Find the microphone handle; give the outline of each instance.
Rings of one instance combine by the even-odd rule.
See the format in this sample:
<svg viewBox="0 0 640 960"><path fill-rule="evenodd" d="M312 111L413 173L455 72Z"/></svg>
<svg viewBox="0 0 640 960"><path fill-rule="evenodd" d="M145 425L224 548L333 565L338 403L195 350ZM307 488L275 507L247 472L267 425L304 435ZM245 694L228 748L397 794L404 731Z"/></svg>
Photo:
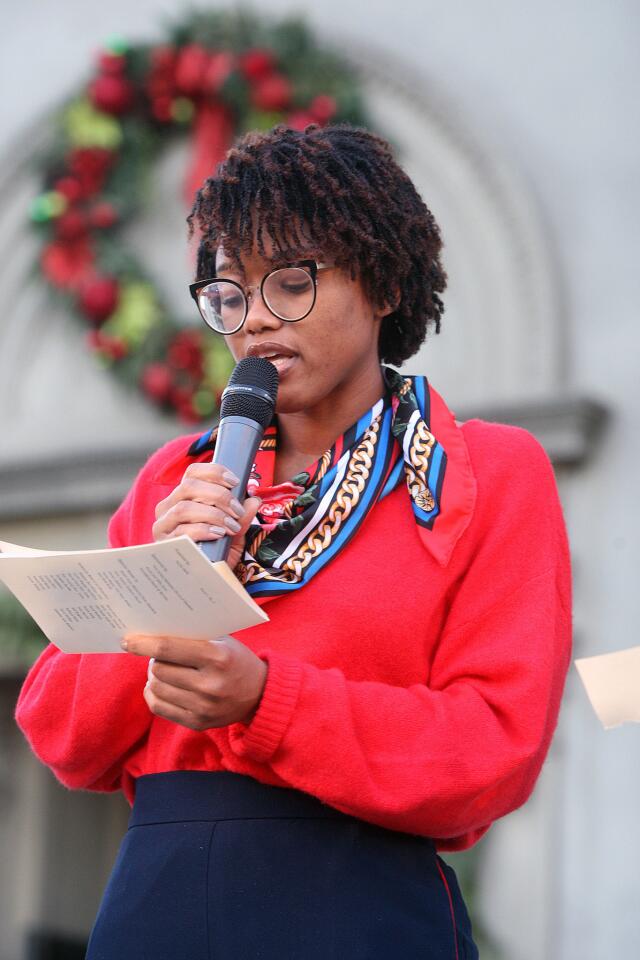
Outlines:
<svg viewBox="0 0 640 960"><path fill-rule="evenodd" d="M240 482L232 491L232 495L242 502L246 495L247 484L259 445L266 429L253 419L239 416L227 416L220 421L212 463L222 464L240 478ZM214 541L202 541L197 544L210 561L215 562L226 559L230 549L232 537L229 535Z"/></svg>

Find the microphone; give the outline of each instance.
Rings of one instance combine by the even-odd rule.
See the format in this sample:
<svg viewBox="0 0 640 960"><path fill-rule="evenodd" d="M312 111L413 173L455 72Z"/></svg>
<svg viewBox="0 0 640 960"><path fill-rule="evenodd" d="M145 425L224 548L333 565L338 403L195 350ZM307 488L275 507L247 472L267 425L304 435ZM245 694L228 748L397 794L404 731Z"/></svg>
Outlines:
<svg viewBox="0 0 640 960"><path fill-rule="evenodd" d="M271 421L275 408L279 379L277 368L265 358L249 357L238 362L222 395L218 433L212 462L222 464L241 480L231 493L241 501L245 498L247 484L257 451L265 430ZM232 536L228 535L214 541L200 541L198 545L211 562L226 560L231 544Z"/></svg>

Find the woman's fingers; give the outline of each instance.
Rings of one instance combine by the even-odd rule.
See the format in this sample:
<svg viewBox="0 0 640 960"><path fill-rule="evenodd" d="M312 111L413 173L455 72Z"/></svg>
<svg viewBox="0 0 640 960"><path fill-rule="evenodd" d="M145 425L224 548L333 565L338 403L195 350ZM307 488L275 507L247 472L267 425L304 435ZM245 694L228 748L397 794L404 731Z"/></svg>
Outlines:
<svg viewBox="0 0 640 960"><path fill-rule="evenodd" d="M121 646L130 653L181 666L196 669L200 669L208 664L217 662L217 648L207 644L201 640L190 638L172 636L140 634L127 634L121 642Z"/></svg>
<svg viewBox="0 0 640 960"><path fill-rule="evenodd" d="M226 512L233 513L232 504L234 500L232 489L239 482L234 475L218 464L204 464L198 463L189 465L186 470L181 481L167 497L156 505L156 519L164 514L177 503L183 500L197 500L224 508Z"/></svg>
<svg viewBox="0 0 640 960"><path fill-rule="evenodd" d="M221 465L197 463L188 467L179 485L156 508L156 520L152 529L154 540L160 540L186 533L195 540L212 540L226 535L233 537L245 532L252 518L246 516L246 509L233 494L233 488L238 482L236 477Z"/></svg>
<svg viewBox="0 0 640 960"><path fill-rule="evenodd" d="M185 516L192 515L192 520L177 523L175 515L162 518L153 525L153 534L156 541L182 535L186 535L197 542L205 540L215 540L225 536L232 536L232 546L237 544L244 543L244 537L259 508L261 501L257 498L250 498L245 501L246 512L241 521L230 519L220 512L216 513L215 508L203 509L204 505L193 504L193 510L185 511ZM204 520L197 520L198 514L207 516Z"/></svg>
<svg viewBox="0 0 640 960"><path fill-rule="evenodd" d="M162 508L160 512L165 512L181 500L193 500L212 505L222 506L230 512L232 512L231 504L234 499L231 491L218 483L206 481L198 478L185 476L181 482L161 504Z"/></svg>
<svg viewBox="0 0 640 960"><path fill-rule="evenodd" d="M154 523L153 528L154 535L157 539L162 536L166 537L173 534L177 527L192 524L202 524L222 528L224 534L236 535L241 529L241 519L236 513L232 515L228 513L220 507L208 505L204 503L191 501L181 501L172 507Z"/></svg>
<svg viewBox="0 0 640 960"><path fill-rule="evenodd" d="M180 524L168 533L164 534L154 532L154 538L156 542L161 540L168 539L185 535L197 543L204 541L212 541L220 539L225 536L230 536L231 532L227 529L221 526L204 524Z"/></svg>
<svg viewBox="0 0 640 960"><path fill-rule="evenodd" d="M202 728L198 719L194 713L176 704L161 700L152 690L149 682L144 688L143 695L145 700L151 712L164 719L177 723L190 729L197 730Z"/></svg>
<svg viewBox="0 0 640 960"><path fill-rule="evenodd" d="M207 642L188 638L171 636L129 635L121 641L122 647L131 653L150 658L144 696L151 711L156 715L197 730L223 726L240 721L250 721L258 707L264 690L268 669L267 664L241 642L229 636Z"/></svg>
<svg viewBox="0 0 640 960"><path fill-rule="evenodd" d="M180 497L171 504L168 497L164 508L158 515L158 520L162 517L177 518L181 521L191 518L194 505L197 509L205 508L199 512L207 514L210 510L217 510L221 515L229 517L237 521L242 519L244 515L244 508L239 501L215 485L202 484L205 488L210 487L207 491L208 500L203 495L198 498L188 485L183 489L181 484L176 490L180 493Z"/></svg>

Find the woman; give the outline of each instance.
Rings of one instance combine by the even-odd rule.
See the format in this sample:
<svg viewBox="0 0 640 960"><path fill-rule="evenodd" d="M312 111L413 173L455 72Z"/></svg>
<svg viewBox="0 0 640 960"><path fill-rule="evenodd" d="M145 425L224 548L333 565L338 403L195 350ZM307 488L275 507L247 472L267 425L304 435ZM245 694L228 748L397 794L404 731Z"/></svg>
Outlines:
<svg viewBox="0 0 640 960"><path fill-rule="evenodd" d="M208 644L179 637L129 637L126 656L74 656L46 649L26 680L16 715L34 750L67 787L124 791L135 809L90 941L88 957L343 958L473 958L478 955L454 873L435 852L467 848L530 795L556 724L570 646L570 582L567 543L551 465L537 442L521 429L474 420L460 425L425 378L400 375L383 363L400 364L416 352L430 326L439 329L445 283L438 226L383 140L362 130L340 126L246 135L199 192L189 223L200 234L196 281L191 291L206 322L224 336L235 359L264 355L281 374L276 418L265 434L244 505L230 497L235 478L210 460L216 433L173 440L150 458L110 524L110 543L117 547L186 534L199 541L233 534L229 564L269 615L270 622Z"/></svg>

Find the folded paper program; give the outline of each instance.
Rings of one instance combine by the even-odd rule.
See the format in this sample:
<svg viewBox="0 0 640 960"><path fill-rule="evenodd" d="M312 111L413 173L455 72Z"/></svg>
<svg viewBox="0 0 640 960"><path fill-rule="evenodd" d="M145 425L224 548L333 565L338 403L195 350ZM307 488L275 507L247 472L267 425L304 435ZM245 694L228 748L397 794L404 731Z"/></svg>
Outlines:
<svg viewBox="0 0 640 960"><path fill-rule="evenodd" d="M586 658L577 659L575 663L590 700L598 717L607 729L629 722L640 722L640 645L628 649Z"/></svg>
<svg viewBox="0 0 640 960"><path fill-rule="evenodd" d="M0 578L27 610L51 642L67 653L121 653L120 640L126 634L176 635L206 640L214 639L269 619L239 583L225 561L212 565L189 537L180 537L160 542L124 548L63 552L39 551L0 541Z"/></svg>

